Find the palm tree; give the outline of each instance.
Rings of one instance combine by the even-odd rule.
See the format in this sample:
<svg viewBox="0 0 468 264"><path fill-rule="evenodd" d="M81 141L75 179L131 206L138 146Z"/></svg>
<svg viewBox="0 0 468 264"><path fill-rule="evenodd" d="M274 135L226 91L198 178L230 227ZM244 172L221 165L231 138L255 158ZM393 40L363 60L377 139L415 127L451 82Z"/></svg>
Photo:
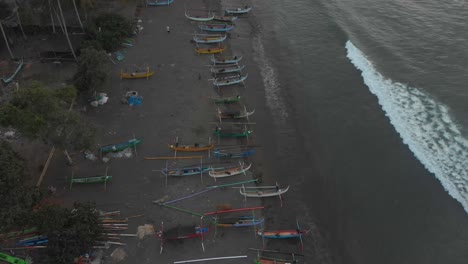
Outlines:
<svg viewBox="0 0 468 264"><path fill-rule="evenodd" d="M62 20L64 31L64 32L73 56L76 61L77 61L77 58L75 53L71 42L69 37L68 32L66 25L65 19L63 13L60 2L60 0L57 0L57 2L60 13Z"/></svg>
<svg viewBox="0 0 468 264"><path fill-rule="evenodd" d="M74 0L72 0L73 5L77 16L77 18L79 22L81 28L84 34L84 29L79 13L77 8L76 1Z"/></svg>
<svg viewBox="0 0 468 264"><path fill-rule="evenodd" d="M80 5L83 10L84 10L85 16L85 21L87 20L88 16L87 11L89 8L93 8L95 5L95 0L80 0Z"/></svg>
<svg viewBox="0 0 468 264"><path fill-rule="evenodd" d="M27 40L27 37L22 26L21 18L20 18L18 2L17 0L15 0L15 1L16 15L19 26L25 40Z"/></svg>
<svg viewBox="0 0 468 264"><path fill-rule="evenodd" d="M6 46L9 52L11 59L14 59L15 57L12 52L10 47L9 42L4 29L3 25L3 21L11 16L12 12L10 9L10 7L7 3L2 1L1 3L0 1L0 31L1 31L5 41Z"/></svg>
<svg viewBox="0 0 468 264"><path fill-rule="evenodd" d="M51 4L51 0L48 0L49 11L52 25L52 29L54 34L56 33L55 24L53 16L52 8Z"/></svg>

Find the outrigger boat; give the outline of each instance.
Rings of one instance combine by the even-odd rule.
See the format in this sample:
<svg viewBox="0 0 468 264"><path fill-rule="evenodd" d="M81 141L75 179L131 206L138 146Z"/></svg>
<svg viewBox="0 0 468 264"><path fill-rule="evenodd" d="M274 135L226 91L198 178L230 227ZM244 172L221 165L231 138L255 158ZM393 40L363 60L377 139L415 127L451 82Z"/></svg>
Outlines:
<svg viewBox="0 0 468 264"><path fill-rule="evenodd" d="M213 32L226 32L231 30L235 27L234 26L233 24L225 23L207 23L205 24L200 24L199 27L201 30Z"/></svg>
<svg viewBox="0 0 468 264"><path fill-rule="evenodd" d="M219 43L224 41L227 37L227 35L211 34L195 34L195 37L194 35L193 40L197 43L209 44L210 43Z"/></svg>
<svg viewBox="0 0 468 264"><path fill-rule="evenodd" d="M215 16L214 14L210 15L209 13L207 17L193 16L191 16L185 12L185 17L191 20L196 21L202 22L207 21L213 20Z"/></svg>
<svg viewBox="0 0 468 264"><path fill-rule="evenodd" d="M239 18L236 16L217 16L215 15L213 19L213 20L217 21L228 22L232 22L237 20Z"/></svg>
<svg viewBox="0 0 468 264"><path fill-rule="evenodd" d="M264 218L258 219L256 219L252 216L241 216L236 218L220 219L216 219L212 224L218 227L244 227L255 226L263 223L264 222Z"/></svg>
<svg viewBox="0 0 468 264"><path fill-rule="evenodd" d="M21 69L23 68L24 64L23 60L20 60L17 67L15 70L10 76L6 77L0 78L5 84L7 84L14 80L14 79Z"/></svg>
<svg viewBox="0 0 468 264"><path fill-rule="evenodd" d="M226 14L245 14L251 11L252 7L246 6L243 8L227 9L225 11Z"/></svg>
<svg viewBox="0 0 468 264"><path fill-rule="evenodd" d="M93 177L75 178L72 179L72 183L84 184L103 183L107 182L112 180L112 176L95 176Z"/></svg>
<svg viewBox="0 0 468 264"><path fill-rule="evenodd" d="M242 187L240 190L240 194L246 197L255 197L259 198L270 197L279 196L285 193L289 190L289 186L283 189L280 189L278 185L274 186L266 186L246 187Z"/></svg>
<svg viewBox="0 0 468 264"><path fill-rule="evenodd" d="M233 73L240 73L244 69L245 65L240 66L236 64L232 64L234 65L227 65L215 66L210 69L210 71L214 74Z"/></svg>
<svg viewBox="0 0 468 264"><path fill-rule="evenodd" d="M257 251L258 256L254 263L257 264L288 264L299 263L297 259L296 260L296 256L304 256L303 254L297 253L287 252L276 250L261 249L249 248L249 250L253 250ZM292 257L292 259L283 259L271 256L263 256L265 255L260 256L260 252L264 253L266 252L272 254L278 254L287 255Z"/></svg>
<svg viewBox="0 0 468 264"><path fill-rule="evenodd" d="M211 61L213 65L224 64L237 64L241 59L242 61L242 56L239 56L235 55L233 56L229 56L221 58L217 58L214 56L211 57Z"/></svg>
<svg viewBox="0 0 468 264"><path fill-rule="evenodd" d="M213 80L213 84L216 86L224 86L242 83L243 85L244 81L245 80L246 80L248 76L248 74L244 75L246 76L232 76L220 78L217 78Z"/></svg>
<svg viewBox="0 0 468 264"><path fill-rule="evenodd" d="M29 264L30 262L26 260L20 259L16 257L11 256L3 253L0 253L0 260L1 260L8 263L15 264Z"/></svg>
<svg viewBox="0 0 468 264"><path fill-rule="evenodd" d="M227 152L220 150L216 150L213 152L215 157L220 158L244 158L255 154L256 152L255 148L250 150L239 152Z"/></svg>
<svg viewBox="0 0 468 264"><path fill-rule="evenodd" d="M199 54L211 54L222 53L226 48L223 46L219 47L205 48L201 48L199 47L195 48L195 52L197 52Z"/></svg>
<svg viewBox="0 0 468 264"><path fill-rule="evenodd" d="M148 78L154 75L155 72L154 71L150 71L148 67L147 70L148 71L142 71L124 72L122 71L120 74L120 78L123 79L135 79L144 78Z"/></svg>
<svg viewBox="0 0 468 264"><path fill-rule="evenodd" d="M245 107L244 106L244 110L238 111L240 110L230 110L222 111L218 109L217 116L220 120L223 119L238 119L247 118L253 114L254 114L255 110L255 109L251 111L247 111Z"/></svg>
<svg viewBox="0 0 468 264"><path fill-rule="evenodd" d="M211 170L209 171L209 175L214 178L219 178L233 176L244 173L250 169L252 164L250 164L246 167L242 166L244 165L242 164L238 167L232 168L224 170Z"/></svg>
<svg viewBox="0 0 468 264"><path fill-rule="evenodd" d="M267 231L261 230L257 232L257 235L261 236L264 244L264 238L273 239L283 239L298 238L300 239L302 251L304 250L303 243L303 238L302 240L303 235L307 234L308 230L303 229L300 227L298 221L297 224L297 228L294 230L283 230Z"/></svg>
<svg viewBox="0 0 468 264"><path fill-rule="evenodd" d="M173 144L175 145L170 144L168 147L175 151L188 152L198 152L207 151L213 149L215 145L213 143L206 145L200 145L197 143L196 143L193 145L181 145L177 143Z"/></svg>
<svg viewBox="0 0 468 264"><path fill-rule="evenodd" d="M241 96L239 95L232 97L212 97L211 99L217 104L230 104L235 103L240 101Z"/></svg>
<svg viewBox="0 0 468 264"><path fill-rule="evenodd" d="M152 1L146 1L146 4L149 6L160 6L169 5L173 3L175 1L173 0L154 0Z"/></svg>
<svg viewBox="0 0 468 264"><path fill-rule="evenodd" d="M220 137L240 138L244 137L248 137L253 132L249 130L237 131L227 131L223 130L219 127L218 127L214 130L214 134L218 135Z"/></svg>
<svg viewBox="0 0 468 264"><path fill-rule="evenodd" d="M206 172L210 172L214 170L225 169L221 167L219 168L218 168L194 166L190 167L178 168L166 168L160 171L165 175L168 176L179 177L195 175L199 175Z"/></svg>
<svg viewBox="0 0 468 264"><path fill-rule="evenodd" d="M126 141L108 145L103 146L99 148L100 153L118 152L128 148L135 147L142 142L142 140L134 138Z"/></svg>
<svg viewBox="0 0 468 264"><path fill-rule="evenodd" d="M209 228L205 227L196 226L180 227L181 226L168 230L169 231L164 231L163 226L163 222L161 225L161 230L157 231L156 235L161 242L160 249L160 253L162 253L164 245L164 242L171 241L175 241L179 240L195 238L199 237L203 238L204 235L209 232ZM204 247L203 245L202 243L202 247Z"/></svg>

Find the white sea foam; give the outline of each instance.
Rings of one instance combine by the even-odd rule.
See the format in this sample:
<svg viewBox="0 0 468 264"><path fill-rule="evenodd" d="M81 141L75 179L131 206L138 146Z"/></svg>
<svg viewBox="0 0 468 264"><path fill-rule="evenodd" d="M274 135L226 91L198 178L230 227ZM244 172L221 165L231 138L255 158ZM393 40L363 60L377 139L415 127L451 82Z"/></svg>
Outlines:
<svg viewBox="0 0 468 264"><path fill-rule="evenodd" d="M275 69L270 61L266 56L264 48L261 37L258 36L253 39L254 59L259 66L265 92L267 106L275 117L275 122L279 125L284 124L286 119L287 119L288 115L284 102L281 96L280 87L277 77Z"/></svg>
<svg viewBox="0 0 468 264"><path fill-rule="evenodd" d="M382 76L360 50L349 41L346 44L347 56L355 66L361 71L365 83L376 97L392 124L413 153L429 171L433 173L450 195L462 204L466 212L468 212L468 142L461 133L450 114L449 108L436 101L427 94L416 88L407 86L401 83L395 82Z"/></svg>

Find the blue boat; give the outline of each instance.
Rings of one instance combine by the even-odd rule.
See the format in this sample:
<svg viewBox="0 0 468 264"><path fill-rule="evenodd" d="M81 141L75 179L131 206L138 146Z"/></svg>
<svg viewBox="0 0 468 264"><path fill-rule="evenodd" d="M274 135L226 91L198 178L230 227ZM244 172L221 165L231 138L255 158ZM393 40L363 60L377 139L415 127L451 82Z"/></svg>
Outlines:
<svg viewBox="0 0 468 264"><path fill-rule="evenodd" d="M25 63L21 60L18 65L15 71L8 77L1 78L2 81L6 84L7 84L14 80L14 79L19 72L22 68L24 64Z"/></svg>
<svg viewBox="0 0 468 264"><path fill-rule="evenodd" d="M264 218L258 219L256 219L252 216L241 216L237 218L224 219L220 219L214 222L213 221L213 225L220 227L246 227L258 225L263 223L264 222Z"/></svg>
<svg viewBox="0 0 468 264"><path fill-rule="evenodd" d="M138 139L130 139L130 140L113 144L108 145L100 147L99 150L100 152L105 153L114 152L118 152L131 147L135 147L136 146L142 142L142 140Z"/></svg>
<svg viewBox="0 0 468 264"><path fill-rule="evenodd" d="M155 0L153 1L147 1L147 5L150 6L160 6L169 5L173 3L175 1L173 0Z"/></svg>
<svg viewBox="0 0 468 264"><path fill-rule="evenodd" d="M239 152L228 152L220 150L215 150L214 152L214 156L218 158L242 158L254 155L256 152L255 148L250 150Z"/></svg>
<svg viewBox="0 0 468 264"><path fill-rule="evenodd" d="M201 30L215 32L226 32L231 30L235 27L234 26L233 24L225 23L208 23L206 24L200 24L199 27Z"/></svg>

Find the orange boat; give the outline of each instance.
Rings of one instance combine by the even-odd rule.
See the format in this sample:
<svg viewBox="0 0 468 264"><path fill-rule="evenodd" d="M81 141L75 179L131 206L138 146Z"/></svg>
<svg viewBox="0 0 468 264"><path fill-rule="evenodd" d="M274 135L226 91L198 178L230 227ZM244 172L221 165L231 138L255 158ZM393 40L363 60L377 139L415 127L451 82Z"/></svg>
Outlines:
<svg viewBox="0 0 468 264"><path fill-rule="evenodd" d="M226 49L223 45L222 47L208 48L198 48L198 47L194 50L199 54L212 54L221 53Z"/></svg>
<svg viewBox="0 0 468 264"><path fill-rule="evenodd" d="M206 151L210 150L214 148L214 144L204 145L195 144L193 145L181 145L177 143L173 145L168 145L168 147L176 151L189 152L199 152Z"/></svg>

